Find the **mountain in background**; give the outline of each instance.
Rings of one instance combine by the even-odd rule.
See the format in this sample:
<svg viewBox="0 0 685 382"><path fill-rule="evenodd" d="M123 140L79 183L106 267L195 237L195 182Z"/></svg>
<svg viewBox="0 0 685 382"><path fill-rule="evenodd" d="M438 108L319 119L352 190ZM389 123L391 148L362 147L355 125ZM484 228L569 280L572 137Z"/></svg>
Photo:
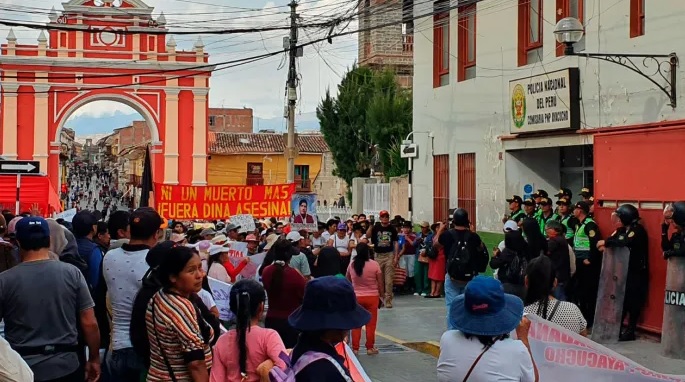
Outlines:
<svg viewBox="0 0 685 382"><path fill-rule="evenodd" d="M78 139L86 135L91 136L111 133L114 129L129 126L133 120L143 120L142 116L135 114L127 114L117 111L113 116L101 117L94 117L86 115L71 118L65 125L74 130ZM256 133L261 130L273 130L277 132L285 132L287 129L287 124L285 119L280 117L270 118L263 118L255 117L253 129ZM315 112L311 112L296 115L296 127L297 131L318 131L320 128L318 119Z"/></svg>

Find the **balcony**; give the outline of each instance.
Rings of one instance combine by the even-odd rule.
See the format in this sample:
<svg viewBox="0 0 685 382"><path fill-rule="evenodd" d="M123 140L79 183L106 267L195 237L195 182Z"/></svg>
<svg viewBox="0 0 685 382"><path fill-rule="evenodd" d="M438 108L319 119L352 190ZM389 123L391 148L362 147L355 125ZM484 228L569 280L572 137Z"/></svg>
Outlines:
<svg viewBox="0 0 685 382"><path fill-rule="evenodd" d="M296 192L311 192L311 180L309 179L303 179L299 177L295 177L295 184Z"/></svg>
<svg viewBox="0 0 685 382"><path fill-rule="evenodd" d="M402 37L402 44L403 52L408 53L409 53L413 52L413 48L414 36L409 34L403 34Z"/></svg>

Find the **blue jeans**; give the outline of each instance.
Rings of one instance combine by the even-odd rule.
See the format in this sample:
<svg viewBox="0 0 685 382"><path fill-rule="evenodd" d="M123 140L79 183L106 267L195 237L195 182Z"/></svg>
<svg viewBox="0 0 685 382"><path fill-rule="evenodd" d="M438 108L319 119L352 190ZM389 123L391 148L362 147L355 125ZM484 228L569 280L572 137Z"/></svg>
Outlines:
<svg viewBox="0 0 685 382"><path fill-rule="evenodd" d="M109 382L120 382L139 381L141 373L145 368L144 364L140 358L135 352L133 348L127 348L107 352L105 358L106 360L103 372L105 380Z"/></svg>
<svg viewBox="0 0 685 382"><path fill-rule="evenodd" d="M463 282L453 281L448 274L445 277L444 290L445 288L445 299L447 314L447 330L453 330L455 329L451 323L450 316L450 309L453 302L459 295L463 294L467 283Z"/></svg>
<svg viewBox="0 0 685 382"><path fill-rule="evenodd" d="M562 301L567 301L566 288L566 284L564 283L558 283L556 287L553 291L553 295L557 300Z"/></svg>

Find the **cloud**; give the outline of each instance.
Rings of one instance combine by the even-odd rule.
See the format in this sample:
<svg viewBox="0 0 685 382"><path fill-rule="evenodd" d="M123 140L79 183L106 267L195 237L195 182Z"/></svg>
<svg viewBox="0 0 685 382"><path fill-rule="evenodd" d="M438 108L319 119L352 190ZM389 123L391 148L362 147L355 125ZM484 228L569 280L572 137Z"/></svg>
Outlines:
<svg viewBox="0 0 685 382"><path fill-rule="evenodd" d="M191 30L272 26L287 26L289 17L288 0L267 1L263 0L199 0L195 3L178 0L146 0L147 5L155 7L154 16L164 11L170 31ZM285 104L285 85L287 74L287 61L284 53L252 63L214 72L210 81L210 107L253 107L256 116L264 118L282 117ZM312 113L328 88L335 89L346 69L353 64L357 56L357 34L334 38L332 46L326 42L304 47L304 57L298 59L298 72L300 76L297 108L303 113ZM220 63L283 50L283 37L288 36L288 30L221 36L202 35L206 50L210 56L210 63ZM338 0L321 0L314 2L305 2L297 8L303 24L323 21L349 10L355 3ZM125 105L112 102L94 102L83 107L74 114L76 118L83 115L96 116L107 116L117 112L136 113ZM299 38L300 43L326 37L328 30L322 29L300 29ZM14 28L20 43L35 44L39 31ZM178 50L191 50L198 36L177 35ZM6 18L46 22L47 14L13 14ZM39 6L47 12L53 5L58 11L62 8L59 0L42 0ZM5 0L5 4L24 4L23 0ZM348 27L352 30L357 28L356 22ZM245 9L261 9L250 13ZM9 28L0 27L5 33Z"/></svg>

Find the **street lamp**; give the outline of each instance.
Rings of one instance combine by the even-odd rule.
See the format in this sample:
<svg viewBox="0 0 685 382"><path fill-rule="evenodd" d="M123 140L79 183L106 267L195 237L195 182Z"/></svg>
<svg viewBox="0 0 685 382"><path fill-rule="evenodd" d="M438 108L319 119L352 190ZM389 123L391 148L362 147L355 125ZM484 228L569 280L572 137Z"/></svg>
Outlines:
<svg viewBox="0 0 685 382"><path fill-rule="evenodd" d="M589 58L594 58L613 63L625 67L647 79L660 89L669 98L671 107L675 108L677 104L677 95L676 90L677 80L676 71L679 61L678 57L676 53L664 54L620 54L598 53L575 53L573 45L583 38L584 28L582 24L578 19L571 17L561 19L556 25L554 32L557 41L565 45L564 54L570 56L577 56ZM659 77L665 81L665 85L660 84L657 80ZM639 59L643 59L641 65Z"/></svg>

